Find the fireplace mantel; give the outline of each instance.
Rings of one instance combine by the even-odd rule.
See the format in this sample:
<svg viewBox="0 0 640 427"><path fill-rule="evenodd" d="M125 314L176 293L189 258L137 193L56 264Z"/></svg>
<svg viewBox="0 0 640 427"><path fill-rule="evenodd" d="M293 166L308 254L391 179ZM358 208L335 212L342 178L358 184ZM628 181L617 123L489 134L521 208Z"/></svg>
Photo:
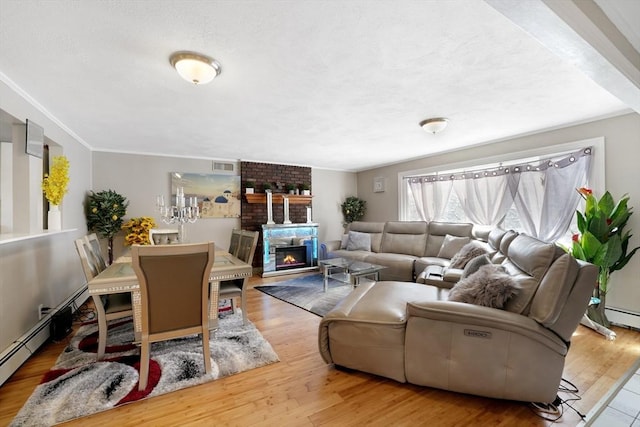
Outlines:
<svg viewBox="0 0 640 427"><path fill-rule="evenodd" d="M283 204L284 197L288 198L290 204L309 204L311 201L313 196L309 195L295 195L279 193L272 193L272 203L277 204ZM245 197L248 203L254 204L259 203L266 203L266 193L259 193L257 194L245 194Z"/></svg>

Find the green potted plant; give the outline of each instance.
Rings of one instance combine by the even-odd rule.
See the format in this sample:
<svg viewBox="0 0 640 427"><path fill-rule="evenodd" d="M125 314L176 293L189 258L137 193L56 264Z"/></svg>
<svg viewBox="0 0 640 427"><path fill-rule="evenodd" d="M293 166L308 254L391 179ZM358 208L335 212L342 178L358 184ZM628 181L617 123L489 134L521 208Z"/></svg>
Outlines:
<svg viewBox="0 0 640 427"><path fill-rule="evenodd" d="M306 183L302 183L300 187L301 190L303 195L310 195L310 185Z"/></svg>
<svg viewBox="0 0 640 427"><path fill-rule="evenodd" d="M113 261L113 238L121 229L128 204L128 202L125 197L111 190L96 192L90 191L86 205L86 214L88 230L97 232L104 238L108 238L108 258L110 265Z"/></svg>
<svg viewBox="0 0 640 427"><path fill-rule="evenodd" d="M635 248L628 252L628 246L631 235L629 231L623 231L632 212L627 205L629 198L626 194L616 204L608 190L598 201L589 188L581 188L577 190L585 201L585 213L577 211L577 225L580 233L572 235L572 247L566 248L575 258L589 262L599 267L598 283L594 290L594 304L590 305L588 311L588 318L606 327L610 325L605 312L606 295L609 289L609 280L612 273L623 268L640 247Z"/></svg>
<svg viewBox="0 0 640 427"><path fill-rule="evenodd" d="M366 210L366 201L360 199L354 196L351 196L346 198L345 202L341 204L342 211L344 218L343 224L346 228L351 222L360 220L364 217Z"/></svg>
<svg viewBox="0 0 640 427"><path fill-rule="evenodd" d="M289 194L295 194L296 185L290 183L285 185L285 188Z"/></svg>
<svg viewBox="0 0 640 427"><path fill-rule="evenodd" d="M245 193L248 194L254 194L255 182L253 181L246 181L245 184Z"/></svg>
<svg viewBox="0 0 640 427"><path fill-rule="evenodd" d="M263 184L263 190L264 190L266 194L266 192L270 192L272 191L272 187L271 183L267 182L264 183Z"/></svg>

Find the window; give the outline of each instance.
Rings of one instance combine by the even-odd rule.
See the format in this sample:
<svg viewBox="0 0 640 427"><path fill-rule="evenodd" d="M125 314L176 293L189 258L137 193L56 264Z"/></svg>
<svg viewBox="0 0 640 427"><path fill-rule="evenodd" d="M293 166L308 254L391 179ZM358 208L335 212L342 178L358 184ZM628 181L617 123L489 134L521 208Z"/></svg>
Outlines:
<svg viewBox="0 0 640 427"><path fill-rule="evenodd" d="M502 159L486 159L475 164L443 166L437 169L401 173L400 210L402 220L435 220L457 222L470 222L478 225L495 226L520 231L547 241L555 241L564 237L568 230L575 230L575 209L582 200L574 189L583 186L599 187L604 172L603 164L604 138L565 144L533 152L516 153ZM599 153L597 161L592 162L593 153ZM593 162L595 167L589 168Z"/></svg>

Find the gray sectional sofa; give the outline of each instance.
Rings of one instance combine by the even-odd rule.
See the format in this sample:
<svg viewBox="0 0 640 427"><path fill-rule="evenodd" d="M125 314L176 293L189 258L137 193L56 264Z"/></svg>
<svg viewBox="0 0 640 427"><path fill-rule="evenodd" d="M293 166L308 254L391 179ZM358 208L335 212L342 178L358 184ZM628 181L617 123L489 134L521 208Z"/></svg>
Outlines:
<svg viewBox="0 0 640 427"><path fill-rule="evenodd" d="M403 382L489 397L530 402L553 402L556 397L572 335L584 314L597 279L597 266L577 260L552 243L546 243L525 235L497 229L472 236L470 224L388 222L384 223L353 223L351 229L371 234L371 249L339 249L340 242L323 244L326 257L344 256L386 265L386 279L361 284L324 316L319 327L319 350L325 362L379 375ZM454 237L466 237L484 249L486 254L474 257L462 270L451 268L451 256L464 239L451 246ZM474 273L467 271L468 266L483 258L485 263ZM503 283L498 291L488 290L498 283ZM487 271L484 281L478 279Z"/></svg>
<svg viewBox="0 0 640 427"><path fill-rule="evenodd" d="M369 262L387 267L380 272L380 280L415 282L434 284L435 281L444 282L441 287L451 287L459 279L461 271L448 270L451 259L466 243L473 241L484 247L492 257L500 252L499 244L505 232L499 229L493 232L473 233L473 224L461 223L410 221L390 221L386 222L352 222L342 241L328 241L320 244L320 259L335 258L339 257ZM354 234L358 237L366 235L370 243L367 247L366 242L349 240Z"/></svg>

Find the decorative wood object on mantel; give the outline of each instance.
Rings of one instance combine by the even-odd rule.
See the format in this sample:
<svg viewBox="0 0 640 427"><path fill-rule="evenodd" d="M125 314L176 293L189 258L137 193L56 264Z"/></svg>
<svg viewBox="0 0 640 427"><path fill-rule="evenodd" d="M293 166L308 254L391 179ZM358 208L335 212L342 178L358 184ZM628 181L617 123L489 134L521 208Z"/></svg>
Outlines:
<svg viewBox="0 0 640 427"><path fill-rule="evenodd" d="M313 196L301 195L294 195L286 194L272 193L272 203L277 204L284 204L284 197L287 197L289 200L289 204L306 204L310 203ZM257 203L266 203L266 193L260 193L258 194L246 194L244 195L248 203L254 204Z"/></svg>

